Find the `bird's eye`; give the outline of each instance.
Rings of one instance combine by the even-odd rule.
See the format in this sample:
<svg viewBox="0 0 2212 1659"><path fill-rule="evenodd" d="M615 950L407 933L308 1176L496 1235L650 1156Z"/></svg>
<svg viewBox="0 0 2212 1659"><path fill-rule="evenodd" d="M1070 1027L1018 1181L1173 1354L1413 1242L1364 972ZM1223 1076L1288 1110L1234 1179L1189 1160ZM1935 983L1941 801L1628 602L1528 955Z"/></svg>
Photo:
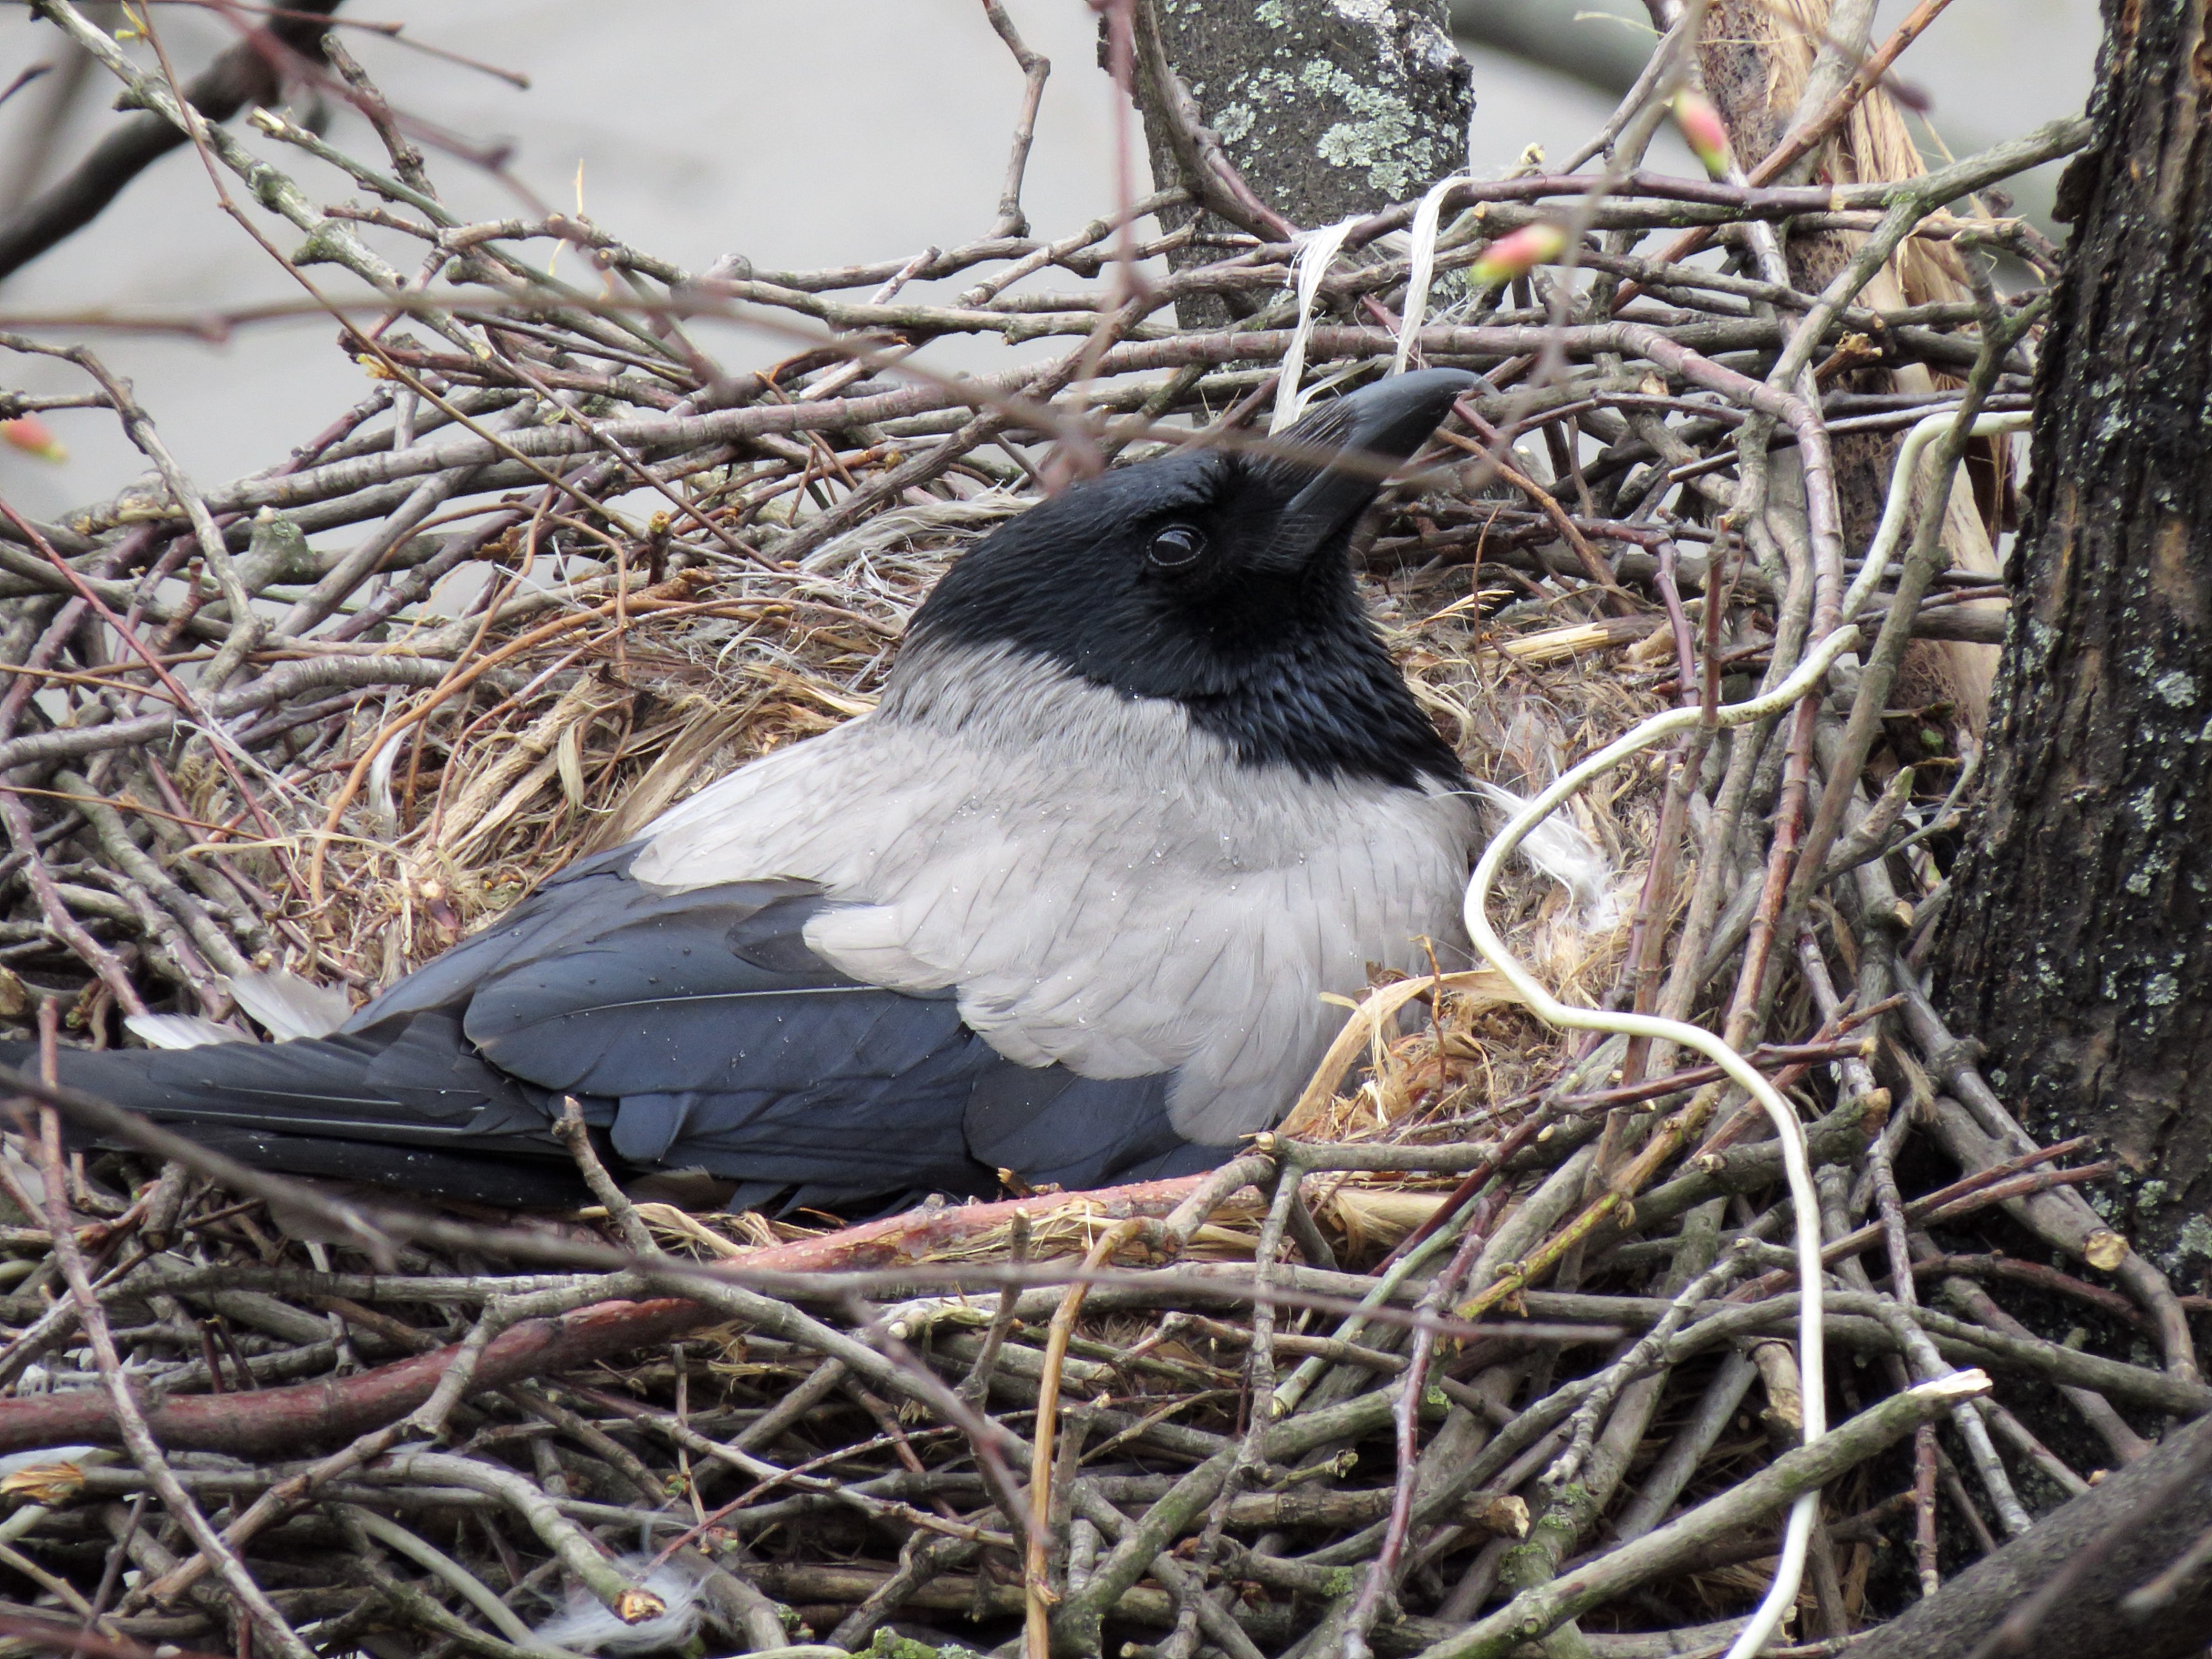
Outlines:
<svg viewBox="0 0 2212 1659"><path fill-rule="evenodd" d="M1152 563L1164 568L1173 569L1188 566L1200 558L1205 551L1207 544L1205 534L1196 527L1185 524L1173 524L1154 533L1147 555Z"/></svg>

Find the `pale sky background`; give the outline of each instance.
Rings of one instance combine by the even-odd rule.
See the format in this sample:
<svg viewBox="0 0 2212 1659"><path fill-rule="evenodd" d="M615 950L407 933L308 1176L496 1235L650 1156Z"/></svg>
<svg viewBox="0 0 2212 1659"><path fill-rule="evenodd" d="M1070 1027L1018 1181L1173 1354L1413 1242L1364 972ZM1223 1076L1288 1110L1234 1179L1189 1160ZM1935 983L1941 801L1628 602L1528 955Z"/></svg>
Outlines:
<svg viewBox="0 0 2212 1659"><path fill-rule="evenodd" d="M585 211L623 240L696 270L734 250L767 268L896 258L979 236L992 222L1021 76L973 0L352 0L345 15L403 22L411 37L527 74L527 92L358 30L348 43L400 107L471 137L512 142L514 172L551 205L573 207L580 162ZM207 485L273 462L359 398L365 384L322 320L248 328L223 345L118 332L73 331L127 375L189 473ZM0 328L28 315L95 309L177 312L297 296L296 286L223 215L198 157L182 149L147 171L99 222L0 285ZM2100 28L2094 0L1956 0L1900 66L1935 101L1931 118L1954 144L2010 136L2082 105ZM1094 16L1085 0L1006 0L1027 40L1053 60L1024 202L1036 231L1057 236L1111 209L1115 200L1111 85L1093 64ZM1502 173L1532 141L1559 155L1595 129L1611 100L1575 82L1478 52L1471 160L1479 173ZM51 417L72 455L58 467L0 448L0 489L42 518L107 495L145 469L106 415L88 410ZM432 175L458 210L501 216L526 210L496 183L455 157L432 155ZM186 75L232 37L222 24L180 5L157 14L165 41ZM57 33L15 7L0 17L0 87L56 49ZM0 384L55 391L81 384L66 368L0 351ZM356 193L303 156L240 129L323 201ZM66 166L114 119L104 83L60 149ZM0 173L14 166L30 97L0 108ZM380 155L362 122L341 108L331 136L352 154ZM708 343L742 366L779 354L732 333ZM931 347L950 366L988 362L998 347ZM1885 0L1876 38L1908 10L1908 0ZM298 235L278 223L275 240L289 249Z"/></svg>

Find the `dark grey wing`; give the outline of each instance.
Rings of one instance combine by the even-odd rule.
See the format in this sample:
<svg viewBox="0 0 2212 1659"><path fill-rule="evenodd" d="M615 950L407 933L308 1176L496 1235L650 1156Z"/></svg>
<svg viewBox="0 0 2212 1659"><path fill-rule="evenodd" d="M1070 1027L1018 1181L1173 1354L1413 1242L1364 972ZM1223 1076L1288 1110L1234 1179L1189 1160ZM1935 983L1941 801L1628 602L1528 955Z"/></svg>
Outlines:
<svg viewBox="0 0 2212 1659"><path fill-rule="evenodd" d="M735 1205L769 1202L854 1212L942 1194L988 1194L1003 1167L1036 1185L1093 1186L1211 1166L1225 1149L1191 1146L1168 1125L1165 1077L1103 1082L1006 1061L964 1024L951 996L913 996L854 981L813 955L802 930L826 902L810 883L758 880L668 895L629 879L630 846L564 871L485 929L375 999L326 1040L65 1057L68 1079L277 1168L408 1182L424 1189L502 1202L537 1202L522 1190L569 1179L549 1122L572 1094L624 1166L701 1170L739 1182ZM479 1191L454 1172L472 1158L492 1160Z"/></svg>
<svg viewBox="0 0 2212 1659"><path fill-rule="evenodd" d="M463 1030L485 1060L538 1089L608 1103L614 1152L633 1165L697 1168L741 1182L752 1201L788 1188L793 1203L830 1208L896 1196L986 1192L994 1175L968 1155L961 1121L975 1077L1005 1063L965 1026L951 999L908 995L854 981L820 961L805 944L802 929L824 901L803 883L755 883L691 892L687 908L644 902L556 954L527 950L480 983L466 1003Z"/></svg>
<svg viewBox="0 0 2212 1659"><path fill-rule="evenodd" d="M1172 1073L1124 1079L1087 1079L1060 1066L1033 1069L1003 1062L977 1079L964 1120L969 1146L978 1159L995 1168L1015 1170L1032 1187L1055 1185L1072 1190L1166 1178L1213 1168L1237 1149L1189 1142L1174 1130L1166 1104Z"/></svg>
<svg viewBox="0 0 2212 1659"><path fill-rule="evenodd" d="M629 843L565 867L485 927L373 999L346 1022L343 1030L362 1032L397 1015L433 1009L461 1010L495 975L582 947L603 935L654 919L683 916L705 903L757 908L776 898L817 891L811 883L775 881L737 884L703 891L659 893L629 878L641 845Z"/></svg>

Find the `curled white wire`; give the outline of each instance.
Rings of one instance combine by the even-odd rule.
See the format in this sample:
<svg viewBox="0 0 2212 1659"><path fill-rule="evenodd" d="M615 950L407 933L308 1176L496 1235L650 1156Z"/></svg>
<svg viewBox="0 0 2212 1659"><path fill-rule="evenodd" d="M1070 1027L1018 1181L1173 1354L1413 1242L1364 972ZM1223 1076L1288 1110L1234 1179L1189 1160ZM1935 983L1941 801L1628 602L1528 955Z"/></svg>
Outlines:
<svg viewBox="0 0 2212 1659"><path fill-rule="evenodd" d="M1879 527L1870 544L1863 568L1853 580L1842 605L1842 617L1847 621L1855 617L1875 590L1901 541L1911 507L1911 482L1925 447L1940 434L1956 424L1956 410L1947 410L1925 417L1912 427L1901 445ZM1971 436L1987 436L2023 429L2032 419L2028 411L2008 411L1979 415L1970 428Z"/></svg>
<svg viewBox="0 0 2212 1659"><path fill-rule="evenodd" d="M1465 896L1465 921L1477 951L1512 983L1534 1013L1554 1027L1607 1031L1674 1042L1705 1055L1759 1102L1774 1123L1793 1203L1801 1291L1799 1339L1804 1443L1811 1444L1826 1433L1820 1212L1802 1133L1794 1109L1759 1072L1717 1035L1695 1025L1646 1014L1577 1007L1560 1003L1513 957L1486 920L1487 896L1499 867L1542 819L1593 779L1632 756L1698 723L1704 715L1697 708L1682 708L1656 714L1565 773L1509 820L1490 842L1476 866ZM1772 1589L1731 1649L1729 1659L1755 1653L1795 1600L1819 1498L1817 1490L1798 1498L1791 1506ZM1858 640L1858 629L1848 623L1825 636L1790 677L1771 692L1716 710L1718 725L1734 726L1782 712L1814 689L1838 655Z"/></svg>
<svg viewBox="0 0 2212 1659"><path fill-rule="evenodd" d="M1303 410L1310 392L1302 393L1300 388L1320 285L1358 217L1354 216L1300 234L1291 273L1297 293L1297 320L1282 363L1269 431L1277 434L1291 425Z"/></svg>
<svg viewBox="0 0 2212 1659"><path fill-rule="evenodd" d="M1488 844L1470 879L1464 906L1466 925L1477 951L1510 982L1537 1016L1553 1026L1642 1036L1674 1043L1703 1054L1758 1102L1774 1124L1792 1199L1801 1295L1798 1332L1802 1390L1802 1442L1809 1446L1826 1432L1820 1212L1802 1128L1793 1108L1754 1067L1716 1034L1692 1024L1646 1014L1579 1007L1561 1004L1511 955L1486 918L1488 896L1499 868L1542 820L1590 781L1629 757L1699 723L1705 716L1699 708L1679 708L1657 714L1569 770L1511 817ZM1927 443L1957 420L1954 410L1917 422L1900 449L1881 526L1842 608L1847 619L1872 595L1904 531L1913 473ZM1817 1490L1797 1498L1790 1508L1774 1578L1767 1595L1729 1649L1728 1659L1747 1659L1759 1651L1796 1600L1820 1497ZM1859 629L1849 620L1818 641L1794 672L1767 693L1714 711L1716 724L1732 727L1780 714L1814 690L1838 658L1858 642ZM2015 430L2029 417L2010 413L1978 416L1970 430L1977 436Z"/></svg>

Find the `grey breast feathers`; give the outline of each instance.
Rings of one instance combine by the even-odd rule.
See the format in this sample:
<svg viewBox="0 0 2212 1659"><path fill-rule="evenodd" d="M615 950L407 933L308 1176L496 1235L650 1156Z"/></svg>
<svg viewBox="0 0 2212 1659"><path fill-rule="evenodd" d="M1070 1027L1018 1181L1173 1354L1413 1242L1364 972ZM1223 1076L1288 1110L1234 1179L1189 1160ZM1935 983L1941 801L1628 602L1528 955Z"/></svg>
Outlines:
<svg viewBox="0 0 2212 1659"><path fill-rule="evenodd" d="M1357 996L1372 964L1414 972L1426 968L1425 938L1447 951L1463 942L1458 909L1475 818L1463 796L1368 781L1315 781L1288 767L1243 765L1171 701L1127 697L1001 647L942 648L907 665L896 694L877 712L742 769L656 820L631 873L664 890L785 877L817 883L830 902L805 927L808 946L854 980L908 992L954 994L962 1018L1001 1054L1027 1066L1060 1063L1085 1079L1121 1079L1175 1073L1170 1115L1182 1134L1215 1146L1267 1126L1294 1097L1344 1017L1324 996Z"/></svg>

